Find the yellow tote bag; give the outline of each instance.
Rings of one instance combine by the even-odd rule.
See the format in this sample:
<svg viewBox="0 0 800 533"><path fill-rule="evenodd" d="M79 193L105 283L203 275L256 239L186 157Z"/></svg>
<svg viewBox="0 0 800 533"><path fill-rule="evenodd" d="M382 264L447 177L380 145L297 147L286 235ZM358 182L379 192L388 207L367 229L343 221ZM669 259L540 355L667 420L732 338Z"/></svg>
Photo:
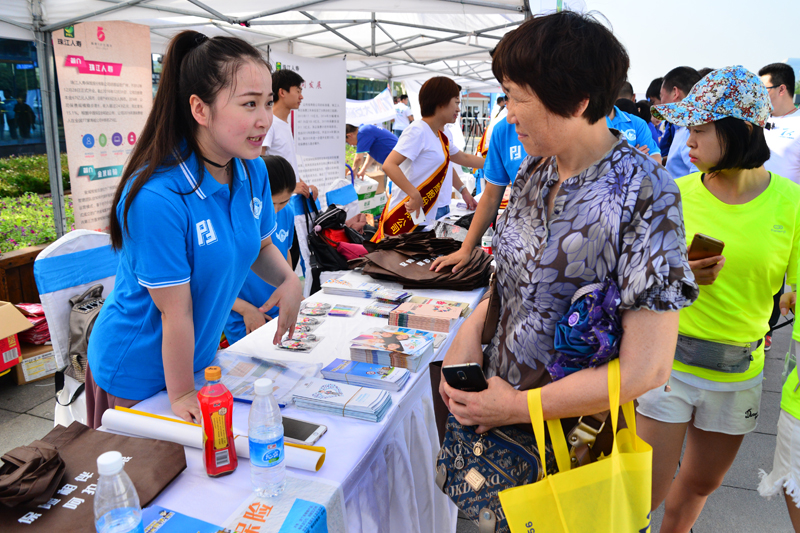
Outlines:
<svg viewBox="0 0 800 533"><path fill-rule="evenodd" d="M619 359L608 363L608 375L611 421L615 437L611 454L587 465L571 469L567 443L559 420L547 421L559 470L558 474L548 475L534 484L509 489L498 493L511 533L648 533L650 529L650 515L652 472L652 447L637 436L633 401L626 403L622 408L628 427L617 432L620 390ZM545 464L545 433L540 388L528 391L528 403L535 435L541 459L541 464Z"/></svg>

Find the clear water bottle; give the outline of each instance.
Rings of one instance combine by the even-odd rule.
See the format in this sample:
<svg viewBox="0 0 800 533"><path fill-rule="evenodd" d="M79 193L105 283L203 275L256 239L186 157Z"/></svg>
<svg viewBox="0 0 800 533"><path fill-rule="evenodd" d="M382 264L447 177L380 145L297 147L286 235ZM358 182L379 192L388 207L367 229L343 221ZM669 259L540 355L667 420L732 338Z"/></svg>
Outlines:
<svg viewBox="0 0 800 533"><path fill-rule="evenodd" d="M482 237L481 242L481 246L484 251L489 254L493 254L492 244L494 233L493 228L490 226L487 230Z"/></svg>
<svg viewBox="0 0 800 533"><path fill-rule="evenodd" d="M251 483L258 496L263 497L269 497L276 496L282 493L285 487L284 434L280 409L273 394L273 382L269 379L263 378L257 380L254 385L256 396L252 404L249 416L249 429L248 433L251 468Z"/></svg>
<svg viewBox="0 0 800 533"><path fill-rule="evenodd" d="M140 503L135 487L123 469L123 462L121 452L111 451L98 456L97 463L99 477L94 499L94 509L96 529L97 533L144 533Z"/></svg>

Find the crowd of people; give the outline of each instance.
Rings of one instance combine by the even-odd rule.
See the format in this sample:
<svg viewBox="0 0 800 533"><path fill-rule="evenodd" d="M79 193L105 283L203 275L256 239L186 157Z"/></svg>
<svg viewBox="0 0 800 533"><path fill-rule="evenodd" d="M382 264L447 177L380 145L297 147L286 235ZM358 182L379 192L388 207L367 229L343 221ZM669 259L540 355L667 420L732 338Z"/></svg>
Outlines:
<svg viewBox="0 0 800 533"><path fill-rule="evenodd" d="M478 363L488 378L489 389L479 392L458 391L441 380L440 396L458 423L481 433L500 426L531 424L526 392L540 387L544 418L570 421L609 409L607 367L584 368L555 381L548 370L556 358L554 331L580 287L611 280L619 289L621 402L638 399L638 432L653 448L652 509L666 502L661 532L688 532L736 457L744 436L756 429L766 357L776 319L794 310L800 240L800 119L794 105L795 73L787 64L770 64L755 74L738 65L700 71L680 65L653 82L639 102L627 77L630 62L624 46L592 16L566 12L533 18L507 34L493 52L492 70L506 93L480 154L468 154L455 146L450 129L459 117L461 88L447 76L431 77L419 90L420 117L415 120L404 94L397 103L393 133L371 125L347 125L346 141L357 148L356 172L361 178L372 161L378 162L394 186L374 238L420 230L447 212L453 189L476 212L460 250L433 262L432 269L461 269L489 226L493 224L499 321L489 345L480 344L490 302L479 303L454 338L443 364ZM274 72L256 49L239 39L183 31L170 42L153 108L116 192L111 213L111 243L121 254L115 285L95 325L89 346L86 379L88 419L96 428L105 408L130 406L166 388L174 413L189 421L200 419L192 374L212 361L222 332L232 343L270 320L278 320L274 343L294 328L302 293L297 276L293 214L284 208L294 194L314 202L320 191L300 180L288 116L302 101L302 77L291 69ZM758 490L765 497L783 493L795 531L800 528L800 396L797 371L787 364L773 469L764 475ZM687 251L696 233L724 242L723 253L691 260ZM454 164L483 170L484 190L478 203L460 180ZM498 206L510 186L508 206L498 219ZM800 325L791 343L800 342Z"/></svg>

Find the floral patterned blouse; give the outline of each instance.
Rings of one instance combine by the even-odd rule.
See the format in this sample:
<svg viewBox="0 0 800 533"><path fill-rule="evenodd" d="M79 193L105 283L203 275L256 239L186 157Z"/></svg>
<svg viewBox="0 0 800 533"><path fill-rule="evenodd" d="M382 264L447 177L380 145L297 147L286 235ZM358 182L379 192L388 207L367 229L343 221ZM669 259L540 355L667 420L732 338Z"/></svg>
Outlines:
<svg viewBox="0 0 800 533"><path fill-rule="evenodd" d="M651 159L634 149L622 137L604 157L580 174L563 181L556 197L551 219L547 218L547 195L558 179L555 157L551 157L536 168L541 158L528 157L521 166L506 211L499 219L493 245L497 267L497 285L501 306L497 332L484 352L486 376L498 375L522 391L540 385L544 367L555 359L553 341L556 323L569 308L573 294L582 286L602 281L609 276L615 279L622 295L620 309L650 309L656 311L677 311L691 304L698 297L698 288L687 262L685 233L679 189L668 173Z"/></svg>

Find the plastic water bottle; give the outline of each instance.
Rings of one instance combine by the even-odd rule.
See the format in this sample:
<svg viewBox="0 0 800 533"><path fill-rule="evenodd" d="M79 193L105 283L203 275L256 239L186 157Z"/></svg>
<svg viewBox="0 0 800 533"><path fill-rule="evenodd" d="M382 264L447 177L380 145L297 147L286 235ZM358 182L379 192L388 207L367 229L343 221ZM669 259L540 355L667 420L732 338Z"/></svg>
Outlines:
<svg viewBox="0 0 800 533"><path fill-rule="evenodd" d="M135 487L123 469L123 462L121 452L111 451L98 456L97 465L99 476L94 501L94 509L96 529L97 533L144 533L140 503Z"/></svg>
<svg viewBox="0 0 800 533"><path fill-rule="evenodd" d="M256 396L252 404L249 416L249 429L248 433L251 470L251 481L256 494L261 497L269 497L276 496L282 493L285 487L284 434L280 409L273 394L273 382L269 379L264 378L256 380L254 386Z"/></svg>
<svg viewBox="0 0 800 533"><path fill-rule="evenodd" d="M492 243L493 238L494 234L493 228L490 226L487 230L482 237L481 242L481 246L484 251L489 254L493 254Z"/></svg>

